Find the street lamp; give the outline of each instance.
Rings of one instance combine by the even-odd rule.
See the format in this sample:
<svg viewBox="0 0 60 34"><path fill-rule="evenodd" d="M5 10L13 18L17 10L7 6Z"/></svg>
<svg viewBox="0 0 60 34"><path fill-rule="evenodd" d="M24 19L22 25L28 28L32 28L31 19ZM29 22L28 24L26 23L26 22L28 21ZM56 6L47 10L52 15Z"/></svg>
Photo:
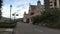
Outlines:
<svg viewBox="0 0 60 34"><path fill-rule="evenodd" d="M10 5L10 22L11 20L11 15L12 5Z"/></svg>
<svg viewBox="0 0 60 34"><path fill-rule="evenodd" d="M16 27L16 23L17 24L15 20L15 16L18 16L18 14L16 14L16 12L13 14L11 15L14 16L14 22ZM13 34L14 34L14 29L12 33Z"/></svg>

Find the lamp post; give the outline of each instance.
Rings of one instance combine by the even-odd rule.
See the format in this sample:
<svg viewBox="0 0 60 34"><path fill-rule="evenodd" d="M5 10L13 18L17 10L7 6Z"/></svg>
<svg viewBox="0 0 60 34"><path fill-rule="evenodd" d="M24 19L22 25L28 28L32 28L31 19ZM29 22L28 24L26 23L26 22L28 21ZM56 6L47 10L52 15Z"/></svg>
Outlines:
<svg viewBox="0 0 60 34"><path fill-rule="evenodd" d="M16 24L17 24L15 20L16 16L18 16L18 14L16 14L16 12L13 14L11 15L14 16L14 20L15 26L16 28ZM13 29L13 31L12 34L14 34L15 33Z"/></svg>
<svg viewBox="0 0 60 34"><path fill-rule="evenodd" d="M11 20L11 15L12 5L10 5L10 22Z"/></svg>

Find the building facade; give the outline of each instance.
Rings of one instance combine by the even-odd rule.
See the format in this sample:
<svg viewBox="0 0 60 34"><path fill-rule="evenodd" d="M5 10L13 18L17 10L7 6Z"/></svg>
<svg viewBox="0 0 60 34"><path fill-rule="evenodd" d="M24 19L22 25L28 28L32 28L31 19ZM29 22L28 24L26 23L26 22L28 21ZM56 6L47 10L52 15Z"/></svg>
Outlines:
<svg viewBox="0 0 60 34"><path fill-rule="evenodd" d="M44 0L45 10L48 10L50 8L60 8L60 0Z"/></svg>
<svg viewBox="0 0 60 34"><path fill-rule="evenodd" d="M28 23L32 23L33 21L32 17L36 16L37 15L41 15L43 13L44 9L43 5L41 5L40 0L38 0L37 3L37 5L32 5L30 4L28 13L27 15L25 11L24 14L23 21Z"/></svg>

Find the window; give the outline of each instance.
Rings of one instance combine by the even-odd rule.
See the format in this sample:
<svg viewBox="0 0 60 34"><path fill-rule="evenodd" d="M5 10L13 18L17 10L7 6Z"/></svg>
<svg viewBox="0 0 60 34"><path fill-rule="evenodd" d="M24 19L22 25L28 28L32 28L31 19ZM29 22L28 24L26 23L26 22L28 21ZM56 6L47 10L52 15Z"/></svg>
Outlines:
<svg viewBox="0 0 60 34"><path fill-rule="evenodd" d="M33 11L32 13L31 11L31 15L34 15Z"/></svg>
<svg viewBox="0 0 60 34"><path fill-rule="evenodd" d="M57 5L55 1L54 4L55 7Z"/></svg>
<svg viewBox="0 0 60 34"><path fill-rule="evenodd" d="M52 3L52 1L49 2Z"/></svg>
<svg viewBox="0 0 60 34"><path fill-rule="evenodd" d="M60 0L59 1L59 6L60 4Z"/></svg>
<svg viewBox="0 0 60 34"><path fill-rule="evenodd" d="M56 0L55 1L56 3Z"/></svg>
<svg viewBox="0 0 60 34"><path fill-rule="evenodd" d="M55 0L54 5L55 7L57 5L57 1Z"/></svg>

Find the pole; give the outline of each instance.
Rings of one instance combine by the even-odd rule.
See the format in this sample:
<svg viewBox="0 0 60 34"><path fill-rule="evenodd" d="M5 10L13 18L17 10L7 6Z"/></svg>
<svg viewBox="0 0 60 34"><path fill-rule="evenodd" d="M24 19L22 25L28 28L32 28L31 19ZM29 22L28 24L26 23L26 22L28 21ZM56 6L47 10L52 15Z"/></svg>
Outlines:
<svg viewBox="0 0 60 34"><path fill-rule="evenodd" d="M14 15L14 23L15 21L15 13Z"/></svg>
<svg viewBox="0 0 60 34"><path fill-rule="evenodd" d="M11 21L11 13L12 5L10 5L10 23Z"/></svg>

